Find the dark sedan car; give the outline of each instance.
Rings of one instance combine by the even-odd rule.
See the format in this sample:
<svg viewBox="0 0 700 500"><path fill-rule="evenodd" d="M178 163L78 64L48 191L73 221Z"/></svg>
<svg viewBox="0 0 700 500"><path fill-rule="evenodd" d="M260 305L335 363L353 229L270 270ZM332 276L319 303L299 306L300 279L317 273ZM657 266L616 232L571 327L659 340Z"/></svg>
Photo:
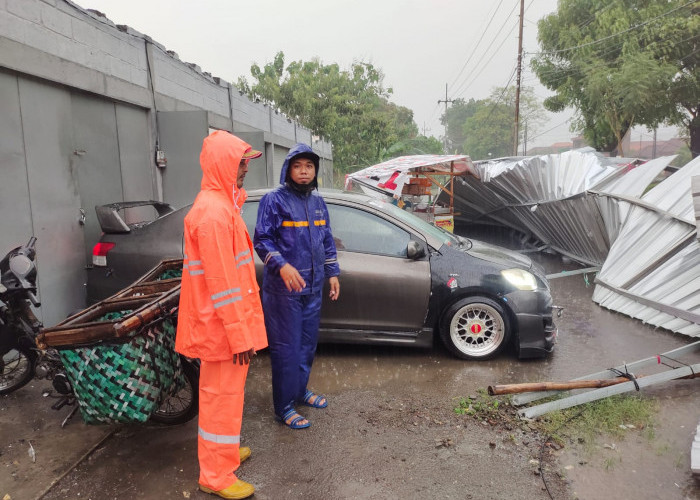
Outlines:
<svg viewBox="0 0 700 500"><path fill-rule="evenodd" d="M332 303L325 292L319 340L334 342L430 346L436 333L455 356L467 359L487 359L512 344L519 358L540 357L552 351L557 333L552 317L552 301L547 280L542 270L527 257L509 250L451 234L383 200L347 192L321 191L327 204L341 268L341 300ZM88 301L94 303L127 286L164 258L183 257L183 220L189 207L173 210L163 203L137 202L98 206L98 215L104 234L93 252L93 266L88 273ZM128 225L120 215L123 210L145 204L154 206L160 215L151 222ZM253 234L260 199L268 190L251 191L241 213L249 230ZM262 264L255 256L259 280L262 275Z"/></svg>

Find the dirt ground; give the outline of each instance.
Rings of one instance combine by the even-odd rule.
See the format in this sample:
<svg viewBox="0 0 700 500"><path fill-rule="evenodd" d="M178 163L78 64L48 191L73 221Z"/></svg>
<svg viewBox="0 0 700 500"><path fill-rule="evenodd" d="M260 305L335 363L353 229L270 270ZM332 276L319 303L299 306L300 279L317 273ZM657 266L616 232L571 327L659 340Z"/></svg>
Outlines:
<svg viewBox="0 0 700 500"><path fill-rule="evenodd" d="M697 379L663 384L643 392L660 402L653 440L634 429L622 440L603 436L590 450L575 442L553 447L543 446L544 437L530 431L526 422L502 420L485 423L454 412L460 398L478 394L480 388L499 383L568 379L687 345L691 339L647 327L635 320L601 309L590 300L593 288L580 276L552 280L554 302L567 308L558 323L561 338L554 354L545 360L518 361L509 353L487 362L471 363L453 358L441 345L429 350L357 346L320 346L312 374L311 387L329 397L329 409L305 409L304 413L312 422L311 429L292 431L272 420L269 359L265 351L254 359L247 382L242 442L252 448L253 455L239 470L240 477L256 486L255 499L376 499L403 498L542 499L663 498L671 500L700 500L700 482L690 472L690 448L700 417L700 386ZM85 426L77 415L62 429L59 425L69 410L52 411L50 398L41 397L45 382L38 381L0 400L0 498L4 500L214 498L197 490L196 419L182 426ZM549 273L575 268L550 255L542 257Z"/></svg>

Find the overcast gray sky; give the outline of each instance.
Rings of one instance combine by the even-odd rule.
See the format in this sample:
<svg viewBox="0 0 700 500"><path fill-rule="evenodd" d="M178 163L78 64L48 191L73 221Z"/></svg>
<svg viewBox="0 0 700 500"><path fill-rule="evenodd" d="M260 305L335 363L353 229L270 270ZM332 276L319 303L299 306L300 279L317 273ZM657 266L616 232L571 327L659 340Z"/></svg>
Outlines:
<svg viewBox="0 0 700 500"><path fill-rule="evenodd" d="M509 83L517 64L519 0L246 0L76 0L80 6L100 11L117 24L125 24L149 36L177 54L184 61L197 64L205 71L233 83L243 74L250 80L250 66L254 61L261 66L272 61L278 51L284 51L286 62L318 57L325 63L338 63L343 69L358 60L370 62L385 73L384 86L393 88L392 101L413 110L416 124L429 135L440 137L445 133L439 119L445 107L436 101L445 98L445 84L448 98L482 99L488 96L493 87L502 87ZM556 9L556 0L525 0L523 49L527 53L537 52L536 25L538 20ZM528 140L528 147L571 140L567 121L572 113L552 114L537 136ZM534 86L538 97L542 99L550 93L539 84L527 64L523 65L522 85Z"/></svg>

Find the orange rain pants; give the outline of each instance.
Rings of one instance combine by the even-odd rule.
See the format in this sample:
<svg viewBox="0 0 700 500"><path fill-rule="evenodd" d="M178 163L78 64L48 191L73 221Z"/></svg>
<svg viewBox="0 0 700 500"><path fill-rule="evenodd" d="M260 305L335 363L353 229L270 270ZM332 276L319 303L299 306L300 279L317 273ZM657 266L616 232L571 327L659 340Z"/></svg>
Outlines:
<svg viewBox="0 0 700 500"><path fill-rule="evenodd" d="M238 469L240 463L239 450L244 398L244 387L248 371L249 364L240 365L231 361L208 361L202 360L200 369L198 451L200 470L199 483L217 491L227 488L237 481L234 471Z"/></svg>

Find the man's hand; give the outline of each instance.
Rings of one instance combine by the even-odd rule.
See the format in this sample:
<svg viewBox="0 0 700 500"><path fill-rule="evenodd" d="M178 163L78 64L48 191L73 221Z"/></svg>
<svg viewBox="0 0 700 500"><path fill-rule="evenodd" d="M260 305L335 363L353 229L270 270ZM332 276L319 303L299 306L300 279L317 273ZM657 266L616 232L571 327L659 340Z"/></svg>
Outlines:
<svg viewBox="0 0 700 500"><path fill-rule="evenodd" d="M280 268L280 275L288 291L292 291L301 292L306 285L305 280L301 276L297 270L290 264L288 263Z"/></svg>
<svg viewBox="0 0 700 500"><path fill-rule="evenodd" d="M248 351L236 354L233 354L233 364L236 364L238 358L239 365L249 364L252 357L256 356L255 348L252 348Z"/></svg>
<svg viewBox="0 0 700 500"><path fill-rule="evenodd" d="M339 297L340 291L340 285L337 276L332 276L334 277L329 278L330 291L329 296L332 301L336 301Z"/></svg>

